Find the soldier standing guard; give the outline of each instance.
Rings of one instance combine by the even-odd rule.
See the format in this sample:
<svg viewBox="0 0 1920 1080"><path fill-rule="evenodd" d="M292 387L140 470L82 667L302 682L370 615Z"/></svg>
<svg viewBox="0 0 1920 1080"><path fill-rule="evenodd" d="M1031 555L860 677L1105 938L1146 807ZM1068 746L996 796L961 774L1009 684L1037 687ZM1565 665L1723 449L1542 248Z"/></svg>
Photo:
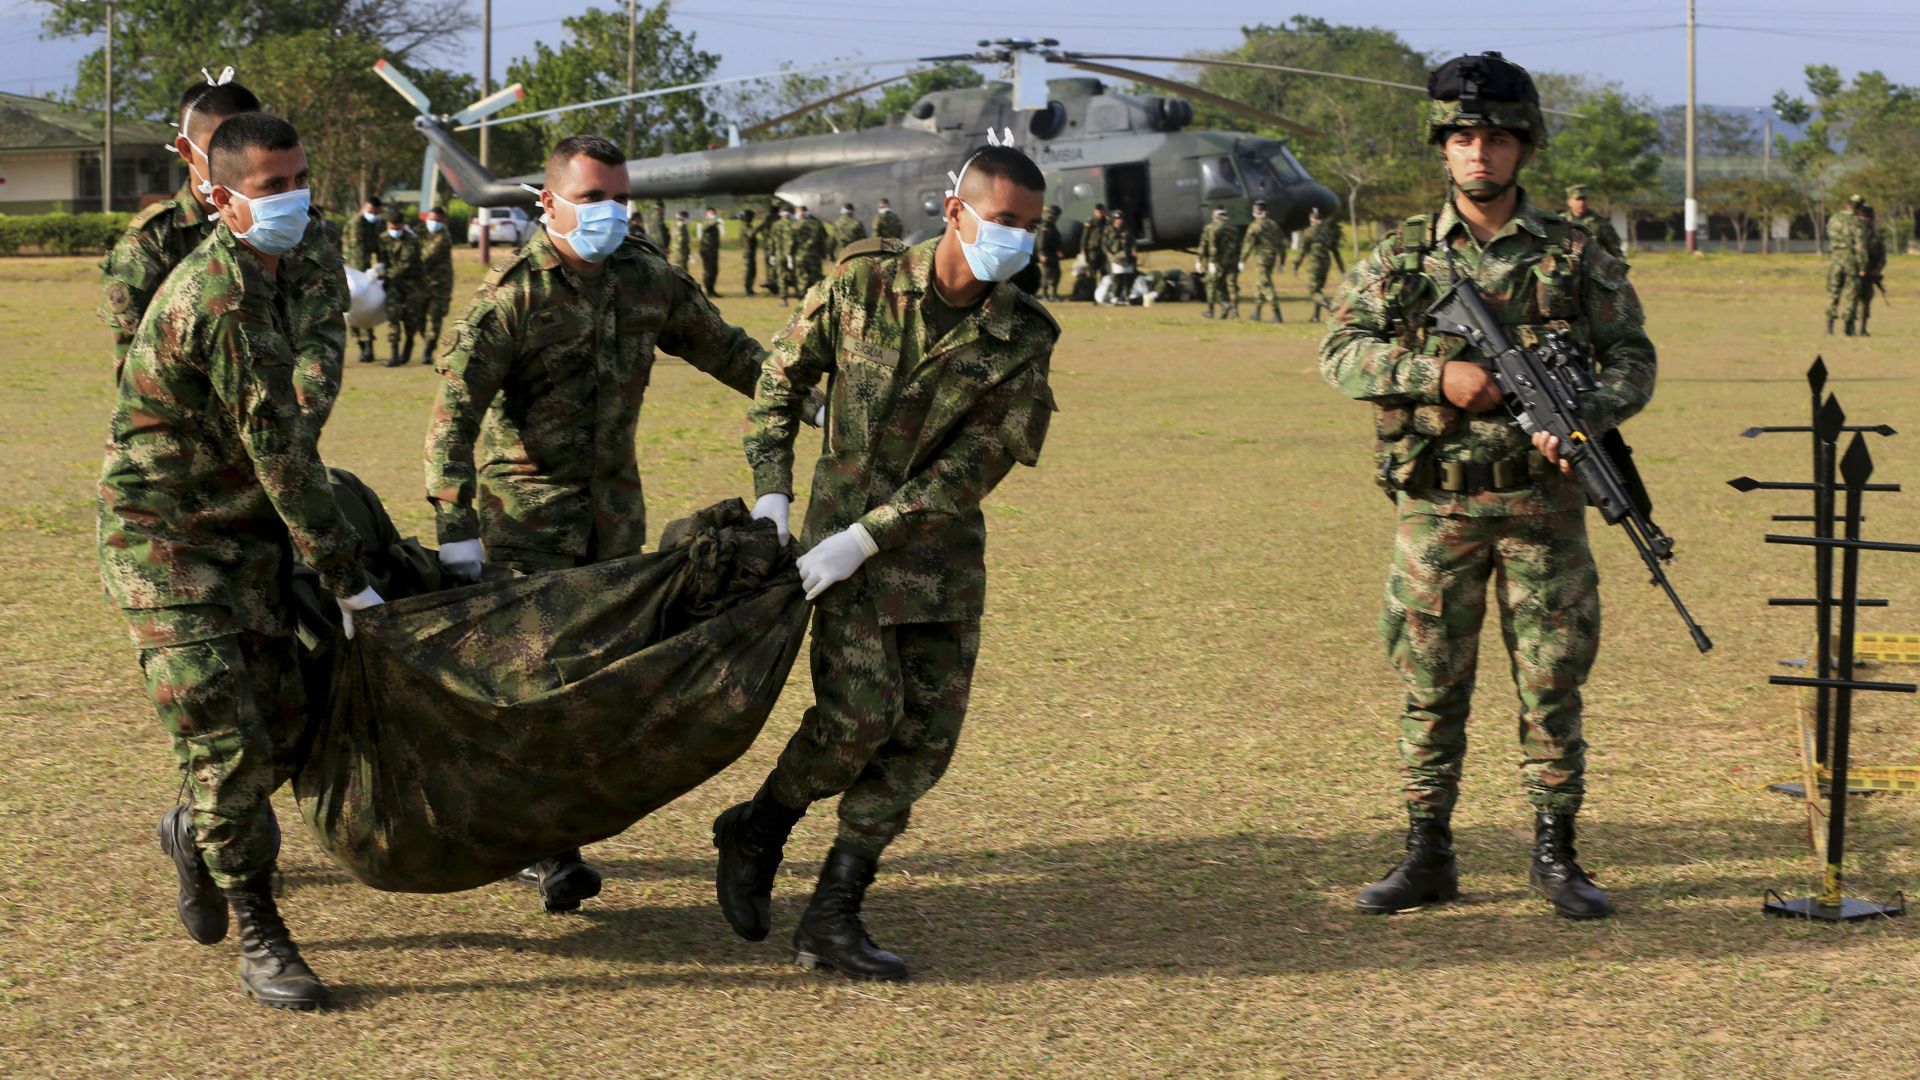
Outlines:
<svg viewBox="0 0 1920 1080"><path fill-rule="evenodd" d="M1883 275L1887 259L1885 237L1877 225L1873 208L1863 200L1856 209L1855 237L1858 256L1856 269L1851 281L1850 298L1845 325L1848 333L1869 336L1868 325L1875 288Z"/></svg>
<svg viewBox="0 0 1920 1080"><path fill-rule="evenodd" d="M150 302L171 271L216 228L219 213L212 203L206 150L219 126L232 116L258 111L259 101L247 88L231 80L231 68L218 79L209 77L188 87L181 99L181 115L174 145L188 169L188 181L173 198L153 205L136 214L103 261L103 296L100 313L115 334L115 378ZM349 300L339 249L329 225L316 209L309 208L307 233L279 262L279 278L288 286L286 298L300 410L317 426L324 423L340 390L346 334L343 315Z"/></svg>
<svg viewBox="0 0 1920 1080"><path fill-rule="evenodd" d="M1123 211L1117 208L1111 212L1108 223L1101 231L1102 265L1112 277L1107 299L1109 305L1124 306L1129 305L1131 285L1138 272L1136 243L1131 225Z"/></svg>
<svg viewBox="0 0 1920 1080"><path fill-rule="evenodd" d="M360 539L338 512L317 446L324 417L302 412L284 258L310 230L307 160L293 127L257 111L227 118L207 144L208 176L220 223L163 283L125 358L99 486L99 558L107 593L127 618L150 694L170 735L192 801L163 818L159 836L180 877L177 911L191 938L209 946L226 938L230 912L240 934L242 991L266 1006L311 1010L326 1001L326 988L303 959L278 912L271 882L280 836L268 796L291 776L306 717L293 633L290 554L295 550L341 605L343 629L352 636L352 613L381 603L359 565Z"/></svg>
<svg viewBox="0 0 1920 1080"><path fill-rule="evenodd" d="M1378 439L1377 475L1397 505L1398 531L1382 625L1385 644L1408 689L1399 736L1410 825L1405 856L1380 882L1357 895L1358 910L1379 915L1451 899L1459 894L1450 823L1466 749L1466 729L1491 578L1519 696L1523 787L1536 812L1529 883L1567 918L1599 918L1613 909L1576 860L1574 820L1585 794L1581 688L1597 653L1600 611L1595 566L1587 543L1584 493L1545 432L1528 441L1502 407L1500 390L1461 339L1435 332L1423 314L1453 279L1470 278L1514 339L1529 346L1551 327L1565 327L1593 363L1598 390L1581 396L1581 414L1598 436L1639 412L1654 391L1655 356L1625 264L1608 254L1586 230L1532 204L1518 185L1519 171L1548 139L1533 83L1525 70L1491 53L1446 62L1430 79L1429 137L1440 148L1450 180L1447 201L1433 218L1412 218L1377 246L1349 279L1321 350L1322 375L1349 397L1372 402Z"/></svg>
<svg viewBox="0 0 1920 1080"><path fill-rule="evenodd" d="M670 255L673 247L664 201L655 198L649 214L646 238L663 253Z"/></svg>
<svg viewBox="0 0 1920 1080"><path fill-rule="evenodd" d="M1826 332L1831 337L1837 319L1843 308L1848 309L1849 318L1846 328L1847 335L1852 336L1854 329L1851 315L1852 295L1861 270L1863 248L1858 211L1865 203L1863 196L1855 194L1849 198L1845 207L1834 212L1827 221L1826 229L1829 251L1828 291L1829 303L1826 313Z"/></svg>
<svg viewBox="0 0 1920 1080"><path fill-rule="evenodd" d="M1051 205L1046 208L1044 219L1036 236L1035 257L1041 272L1041 297L1046 300L1060 301L1059 286L1061 275L1062 237L1057 223L1063 209L1057 205Z"/></svg>
<svg viewBox="0 0 1920 1080"><path fill-rule="evenodd" d="M1618 231L1614 227L1608 217L1590 208L1586 185L1575 184L1566 188L1567 212L1566 217L1572 222L1586 228L1601 245L1615 258L1624 258L1624 251Z"/></svg>
<svg viewBox="0 0 1920 1080"><path fill-rule="evenodd" d="M762 247L772 215L757 218L756 212L749 208L743 208L735 215L742 225L743 271L743 294L751 298L754 294Z"/></svg>
<svg viewBox="0 0 1920 1080"><path fill-rule="evenodd" d="M717 297L717 283L720 270L721 248L724 232L724 227L717 210L707 206L702 222L699 226L698 247L701 264L703 292L710 297Z"/></svg>
<svg viewBox="0 0 1920 1080"><path fill-rule="evenodd" d="M419 333L427 304L425 272L419 238L408 227L405 213L397 205L389 212L387 226L379 241L379 251L386 296L386 308L391 356L386 367L403 366L411 362L415 336Z"/></svg>
<svg viewBox="0 0 1920 1080"><path fill-rule="evenodd" d="M904 227L901 218L892 210L889 200L882 198L877 201L876 211L871 230L872 236L883 239L903 239Z"/></svg>
<svg viewBox="0 0 1920 1080"><path fill-rule="evenodd" d="M671 247L668 252L672 264L681 270L691 272L692 253L695 246L695 239L688 210L679 210L670 228Z"/></svg>
<svg viewBox="0 0 1920 1080"><path fill-rule="evenodd" d="M1253 265L1258 287L1255 311L1251 319L1256 322L1262 321L1262 311L1266 305L1271 304L1275 323L1284 322L1272 279L1272 275L1276 261L1284 262L1285 239L1279 223L1267 215L1267 205L1263 200L1252 203L1252 221L1242 239L1241 249L1242 269L1249 263Z"/></svg>
<svg viewBox="0 0 1920 1080"><path fill-rule="evenodd" d="M768 288L779 296L782 307L787 306L792 294L793 285L792 252L792 220L790 208L780 203L777 207L777 219L769 229L768 256L769 265Z"/></svg>
<svg viewBox="0 0 1920 1080"><path fill-rule="evenodd" d="M424 296L423 325L423 364L431 365L442 330L443 321L450 308L454 277L451 234L448 230L445 211L436 207L424 212L426 235L421 242L422 275Z"/></svg>
<svg viewBox="0 0 1920 1080"><path fill-rule="evenodd" d="M1016 464L1036 465L1054 406L1047 371L1059 328L1037 300L1008 281L1027 265L1042 214L1045 178L1029 158L1010 147L989 147L967 159L945 201L945 233L913 247L878 239L853 246L776 339L759 381L744 443L758 498L753 515L771 519L786 537L797 429L808 388L829 376L828 445L814 476L799 567L814 608L812 670L815 701L755 797L722 813L714 824L717 898L733 930L754 942L769 934L771 889L791 830L810 804L839 794L839 831L793 939L798 963L864 979L901 980L909 975L905 960L874 945L860 918L881 851L906 827L913 805L941 778L961 730L977 651L985 580L983 499Z"/></svg>
<svg viewBox="0 0 1920 1080"><path fill-rule="evenodd" d="M1087 299L1093 299L1099 281L1105 276L1107 264L1105 241L1109 226L1104 205L1096 203L1088 220L1082 223L1079 260L1076 270L1073 295L1077 297L1084 291Z"/></svg>
<svg viewBox="0 0 1920 1080"><path fill-rule="evenodd" d="M1220 318L1238 318L1238 274L1241 256L1239 227L1230 222L1225 207L1216 207L1212 212L1212 220L1202 233L1199 245L1199 259L1195 269L1206 274L1207 307L1203 317L1214 318L1216 303L1220 309Z"/></svg>
<svg viewBox="0 0 1920 1080"><path fill-rule="evenodd" d="M803 295L823 278L829 240L825 225L812 216L807 206L801 205L796 208L795 217L790 227L791 255L795 278L795 297Z"/></svg>
<svg viewBox="0 0 1920 1080"><path fill-rule="evenodd" d="M765 352L745 331L727 324L684 269L670 265L653 244L627 234L629 181L623 153L603 137L580 135L561 140L546 162L542 226L525 245L492 265L455 330L452 346L436 367L442 379L426 440L427 496L435 509L441 562L454 576L477 581L485 561L530 574L595 563L639 553L646 537L643 493L634 435L657 348L680 357L742 395L752 395ZM550 911L571 911L600 891L601 877L574 849L542 860L528 871Z"/></svg>
<svg viewBox="0 0 1920 1080"><path fill-rule="evenodd" d="M1345 273L1344 259L1340 250L1342 228L1337 219L1324 216L1318 206L1310 209L1309 226L1301 250L1294 263L1293 270L1297 274L1302 263L1309 262L1309 287L1313 305L1309 322L1320 323L1322 311L1332 307L1324 291L1330 265L1338 265L1341 273Z"/></svg>

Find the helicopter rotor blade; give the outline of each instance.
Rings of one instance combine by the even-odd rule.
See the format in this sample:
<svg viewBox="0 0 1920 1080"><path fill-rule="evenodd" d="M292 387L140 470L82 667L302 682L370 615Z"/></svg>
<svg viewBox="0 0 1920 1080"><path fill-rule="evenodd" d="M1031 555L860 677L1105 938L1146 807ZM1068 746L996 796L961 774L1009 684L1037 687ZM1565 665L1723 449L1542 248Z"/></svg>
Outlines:
<svg viewBox="0 0 1920 1080"><path fill-rule="evenodd" d="M882 86L908 78L913 72L907 72L864 84L805 104L795 109L740 130L738 134L741 139L750 139L818 109Z"/></svg>
<svg viewBox="0 0 1920 1080"><path fill-rule="evenodd" d="M695 90L699 90L746 82L836 71L917 63L922 62L920 58L898 59L846 62L715 79L625 94L533 112L476 121L458 126L454 130L465 131L557 115L585 108L600 107Z"/></svg>
<svg viewBox="0 0 1920 1080"><path fill-rule="evenodd" d="M1291 66L1232 60L1190 57L1176 57L1130 54L1062 53L1062 58L1068 62L1084 58L1174 63L1271 71L1341 80L1426 93L1427 88L1419 85L1334 72L1330 72ZM1585 119L1585 114L1542 107L1542 112L1578 119Z"/></svg>
<svg viewBox="0 0 1920 1080"><path fill-rule="evenodd" d="M1306 137L1320 137L1322 132L1275 114L1185 83L1137 71L1067 57L1081 54L1063 54L1055 61L1071 67L1120 78L1129 79L1186 95L1254 120Z"/></svg>

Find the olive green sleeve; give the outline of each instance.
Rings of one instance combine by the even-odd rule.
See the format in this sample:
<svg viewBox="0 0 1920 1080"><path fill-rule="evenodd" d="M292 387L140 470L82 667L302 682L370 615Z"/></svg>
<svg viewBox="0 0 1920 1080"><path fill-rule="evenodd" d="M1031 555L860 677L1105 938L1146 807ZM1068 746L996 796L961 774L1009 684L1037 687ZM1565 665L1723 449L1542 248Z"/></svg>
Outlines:
<svg viewBox="0 0 1920 1080"><path fill-rule="evenodd" d="M1389 239L1362 261L1348 277L1339 304L1329 315L1329 329L1320 349L1320 370L1325 380L1351 398L1392 404L1441 402L1441 361L1438 357L1415 354L1393 339L1396 302L1387 294L1394 278L1385 270L1394 243Z"/></svg>
<svg viewBox="0 0 1920 1080"><path fill-rule="evenodd" d="M1598 434L1616 427L1640 411L1653 395L1657 366L1655 348L1644 331L1644 312L1628 276L1627 266L1596 244L1587 247L1582 302L1587 315L1598 389L1580 396L1580 414Z"/></svg>
<svg viewBox="0 0 1920 1080"><path fill-rule="evenodd" d="M147 232L130 230L122 235L103 260L103 296L99 311L103 320L114 334L116 362L122 361L153 296L165 279L170 268Z"/></svg>
<svg viewBox="0 0 1920 1080"><path fill-rule="evenodd" d="M658 340L660 347L745 396L754 397L768 351L743 329L728 323L686 271L677 267L668 267L672 285L672 299Z"/></svg>
<svg viewBox="0 0 1920 1080"><path fill-rule="evenodd" d="M480 524L474 506L477 495L475 448L483 418L507 376L517 355L514 328L504 308L494 301L491 290L484 288L457 327L454 347L435 363L441 381L430 421L425 450L427 496L435 511L437 538L440 544L478 538Z"/></svg>
<svg viewBox="0 0 1920 1080"><path fill-rule="evenodd" d="M756 497L772 493L793 495L793 448L803 410L810 407L811 391L824 374L832 370L839 339L837 287L842 275L837 271L813 286L799 309L776 338L762 365L752 405L748 408L744 450L753 475Z"/></svg>

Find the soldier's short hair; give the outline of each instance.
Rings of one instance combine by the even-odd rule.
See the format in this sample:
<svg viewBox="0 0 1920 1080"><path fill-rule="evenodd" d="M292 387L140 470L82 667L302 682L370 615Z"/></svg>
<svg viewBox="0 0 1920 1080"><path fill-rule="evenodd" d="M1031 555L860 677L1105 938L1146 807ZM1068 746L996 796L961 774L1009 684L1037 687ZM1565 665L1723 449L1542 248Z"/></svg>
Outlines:
<svg viewBox="0 0 1920 1080"><path fill-rule="evenodd" d="M192 138L191 129L202 119L224 120L238 114L261 111L261 104L255 94L242 85L230 82L223 85L211 86L202 81L188 87L181 97L180 108L182 131Z"/></svg>
<svg viewBox="0 0 1920 1080"><path fill-rule="evenodd" d="M383 209L384 205L383 199L377 195L370 195L365 201L366 205L370 205L377 210Z"/></svg>
<svg viewBox="0 0 1920 1080"><path fill-rule="evenodd" d="M446 212L442 207L436 206L423 211L424 214L430 216L436 215L442 218L446 218Z"/></svg>
<svg viewBox="0 0 1920 1080"><path fill-rule="evenodd" d="M255 151L270 152L293 149L300 145L299 135L293 125L281 118L258 112L232 116L218 128L208 147L211 180L215 183L234 185L247 173L250 155Z"/></svg>
<svg viewBox="0 0 1920 1080"><path fill-rule="evenodd" d="M843 204L842 208L844 211L851 212L855 209L854 204L850 202Z"/></svg>
<svg viewBox="0 0 1920 1080"><path fill-rule="evenodd" d="M1105 212L1107 208L1104 203L1096 203L1093 208L1094 211Z"/></svg>
<svg viewBox="0 0 1920 1080"><path fill-rule="evenodd" d="M1268 204L1265 200L1255 200L1252 204L1252 208L1257 209L1266 209Z"/></svg>
<svg viewBox="0 0 1920 1080"><path fill-rule="evenodd" d="M962 181L970 174L990 179L1004 179L1023 189L1045 193L1046 187L1045 176L1038 166L1023 151L1007 146L989 146L976 151L961 168L959 175ZM956 182L955 193L961 189Z"/></svg>
<svg viewBox="0 0 1920 1080"><path fill-rule="evenodd" d="M566 137L556 144L545 164L546 184L551 187L573 158L584 155L595 161L609 165L625 165L625 155L609 140L598 135L582 134Z"/></svg>
<svg viewBox="0 0 1920 1080"><path fill-rule="evenodd" d="M389 224L405 225L407 221L406 213L397 205L387 211L386 218Z"/></svg>

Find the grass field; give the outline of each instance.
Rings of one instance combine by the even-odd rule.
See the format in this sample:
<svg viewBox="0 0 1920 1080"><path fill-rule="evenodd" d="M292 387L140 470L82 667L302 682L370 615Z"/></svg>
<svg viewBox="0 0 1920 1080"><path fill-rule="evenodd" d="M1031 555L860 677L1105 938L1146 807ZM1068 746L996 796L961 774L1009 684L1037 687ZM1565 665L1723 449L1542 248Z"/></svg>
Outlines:
<svg viewBox="0 0 1920 1080"><path fill-rule="evenodd" d="M1066 304L1053 381L1061 406L1040 469L1020 471L990 498L992 589L974 701L958 760L885 864L868 906L875 937L914 962L916 982L881 988L800 972L783 947L833 827L824 809L802 821L777 893L774 938L757 946L734 939L711 904L710 818L757 786L808 697L803 665L759 744L737 767L588 854L610 872L605 893L575 917L547 917L523 885L421 898L357 887L302 837L288 802L284 913L339 1005L319 1015L283 1015L246 1003L235 990L233 946L194 946L174 920L172 875L152 839L178 779L118 616L102 600L93 557L94 485L110 398L109 349L89 260L0 260L0 722L0 1075L835 1075L946 1074L1428 1076L1912 1075L1920 1029L1920 967L1912 919L1834 929L1762 917L1762 888L1807 894L1814 876L1800 806L1758 787L1795 770L1790 696L1765 682L1781 658L1805 655L1811 616L1763 606L1765 596L1805 595L1812 562L1803 550L1762 545L1769 514L1803 512L1799 496L1736 495L1726 478L1804 479L1804 437L1738 438L1747 425L1804 422L1806 365L1822 350L1853 419L1907 429L1874 445L1882 479L1920 485L1920 319L1903 297L1866 340L1818 337L1824 264L1810 258L1650 257L1634 270L1663 363L1658 398L1628 429L1680 552L1674 580L1720 647L1703 659L1617 534L1596 530L1606 606L1605 644L1590 687L1591 790L1580 847L1621 911L1598 925L1560 921L1524 887L1529 813L1519 794L1511 687L1491 634L1457 842L1468 896L1445 909L1381 920L1352 914L1349 897L1397 857L1396 688L1375 636L1391 526L1389 507L1368 481L1368 410L1330 391L1316 373L1317 327L1205 322L1194 304L1117 311ZM662 362L641 421L640 454L655 522L748 490L736 396L684 365ZM384 494L404 529L430 534L419 453L434 380L427 370L352 366L323 450ZM1883 796L1854 803L1851 868L1857 895L1880 896L1920 883L1920 799ZM1868 556L1868 593L1892 600L1862 628L1920 631L1920 560ZM1913 761L1920 714L1906 699L1864 702L1857 761ZM1920 541L1920 501L1907 494L1870 503L1869 535ZM784 318L775 302L725 298L725 311L764 339Z"/></svg>

